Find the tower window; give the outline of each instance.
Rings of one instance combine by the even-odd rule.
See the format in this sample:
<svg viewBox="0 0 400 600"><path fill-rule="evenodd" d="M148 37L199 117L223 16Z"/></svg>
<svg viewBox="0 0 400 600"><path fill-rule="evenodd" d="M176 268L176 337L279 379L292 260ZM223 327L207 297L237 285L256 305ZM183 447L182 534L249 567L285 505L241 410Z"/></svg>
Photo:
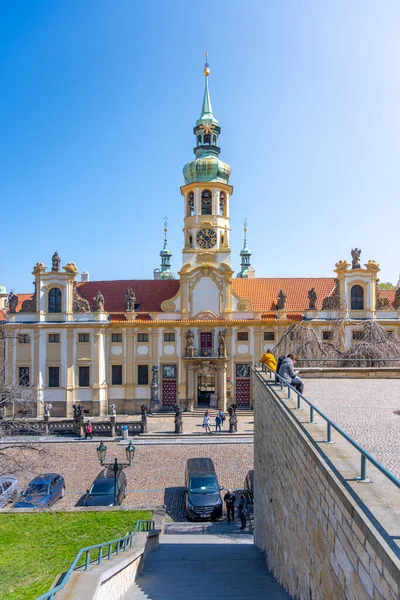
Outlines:
<svg viewBox="0 0 400 600"><path fill-rule="evenodd" d="M60 289L58 288L53 288L49 291L48 312L51 313L61 313L62 311L62 294Z"/></svg>
<svg viewBox="0 0 400 600"><path fill-rule="evenodd" d="M216 145L217 141L217 139L216 135L213 135L213 145Z"/></svg>
<svg viewBox="0 0 400 600"><path fill-rule="evenodd" d="M226 202L226 197L224 192L220 192L219 199L219 212L220 216L226 216L226 210L225 212Z"/></svg>
<svg viewBox="0 0 400 600"><path fill-rule="evenodd" d="M351 289L351 310L363 310L364 308L363 295L363 288L359 285L354 285Z"/></svg>
<svg viewBox="0 0 400 600"><path fill-rule="evenodd" d="M209 145L211 142L211 136L209 134L205 134L204 137L204 144L205 144Z"/></svg>
<svg viewBox="0 0 400 600"><path fill-rule="evenodd" d="M197 144L198 146L201 145L201 137L202 136L198 135L197 140Z"/></svg>
<svg viewBox="0 0 400 600"><path fill-rule="evenodd" d="M193 216L194 214L194 192L190 192L188 195L187 200L187 216Z"/></svg>
<svg viewBox="0 0 400 600"><path fill-rule="evenodd" d="M212 196L210 191L208 190L203 190L202 195L202 199L201 214L204 215L211 215L212 213Z"/></svg>

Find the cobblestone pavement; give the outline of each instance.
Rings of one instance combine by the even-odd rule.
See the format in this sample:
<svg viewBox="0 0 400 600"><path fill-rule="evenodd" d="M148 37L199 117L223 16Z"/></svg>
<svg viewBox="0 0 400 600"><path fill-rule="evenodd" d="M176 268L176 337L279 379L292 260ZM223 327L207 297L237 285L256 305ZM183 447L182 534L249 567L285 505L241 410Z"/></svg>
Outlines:
<svg viewBox="0 0 400 600"><path fill-rule="evenodd" d="M400 417L392 412L400 409L400 381L395 379L386 380L378 379L331 379L327 380L315 379L304 379L305 386L304 395L340 426L361 445L398 477L400 477Z"/></svg>
<svg viewBox="0 0 400 600"><path fill-rule="evenodd" d="M159 445L137 446L132 466L127 468L128 492L124 505L143 505L154 506L165 504L170 518L174 520L184 520L184 477L186 460L191 457L211 457L214 462L220 484L227 488L242 488L247 471L253 468L253 443L242 444L209 444L177 446L169 445ZM80 504L85 492L101 469L97 457L96 450L99 440L88 441L79 443L36 444L22 452L16 449L7 450L9 457L15 457L19 465L20 490L34 475L47 472L59 472L65 477L67 495L54 506L58 509L71 508ZM124 447L114 442L107 442L107 460L112 461L115 456L122 462L126 460ZM2 466L0 456L0 471Z"/></svg>

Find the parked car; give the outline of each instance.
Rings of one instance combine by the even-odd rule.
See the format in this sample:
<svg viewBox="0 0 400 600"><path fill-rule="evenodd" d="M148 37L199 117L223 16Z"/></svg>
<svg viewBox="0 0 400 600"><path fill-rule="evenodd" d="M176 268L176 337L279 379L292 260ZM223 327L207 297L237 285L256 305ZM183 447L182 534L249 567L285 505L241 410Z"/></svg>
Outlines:
<svg viewBox="0 0 400 600"><path fill-rule="evenodd" d="M219 485L213 462L211 458L193 458L187 460L186 475L185 479L186 485L186 512L188 520L201 519L216 520L222 517L222 500L220 492L224 488Z"/></svg>
<svg viewBox="0 0 400 600"><path fill-rule="evenodd" d="M18 491L18 479L14 476L0 476L0 508L4 507L7 503L15 497Z"/></svg>
<svg viewBox="0 0 400 600"><path fill-rule="evenodd" d="M52 506L57 501L65 495L65 483L64 479L60 474L54 473L47 473L36 477L29 483L13 506L15 508L33 508L40 507L40 508Z"/></svg>
<svg viewBox="0 0 400 600"><path fill-rule="evenodd" d="M249 496L251 504L255 503L254 502L254 470L250 470L247 474L246 479L245 477L245 482L244 486Z"/></svg>
<svg viewBox="0 0 400 600"><path fill-rule="evenodd" d="M103 469L99 474L94 481L84 500L83 505L86 506L114 506L114 475L113 471ZM123 471L119 471L117 478L117 504L120 505L126 496L127 482L125 473Z"/></svg>

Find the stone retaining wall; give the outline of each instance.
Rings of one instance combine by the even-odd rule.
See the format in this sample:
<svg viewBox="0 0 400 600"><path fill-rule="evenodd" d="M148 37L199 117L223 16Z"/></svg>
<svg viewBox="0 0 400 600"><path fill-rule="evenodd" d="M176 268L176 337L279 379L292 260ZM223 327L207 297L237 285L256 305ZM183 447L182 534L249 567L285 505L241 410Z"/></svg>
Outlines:
<svg viewBox="0 0 400 600"><path fill-rule="evenodd" d="M395 379L400 378L400 368L388 367L356 367L352 368L327 367L299 367L301 378L357 378L355 379L374 378Z"/></svg>
<svg viewBox="0 0 400 600"><path fill-rule="evenodd" d="M253 389L255 412L255 544L266 552L267 564L278 580L294 598L303 600L398 600L400 585L400 560L361 510L338 477L323 460L305 434L271 392L253 375Z"/></svg>

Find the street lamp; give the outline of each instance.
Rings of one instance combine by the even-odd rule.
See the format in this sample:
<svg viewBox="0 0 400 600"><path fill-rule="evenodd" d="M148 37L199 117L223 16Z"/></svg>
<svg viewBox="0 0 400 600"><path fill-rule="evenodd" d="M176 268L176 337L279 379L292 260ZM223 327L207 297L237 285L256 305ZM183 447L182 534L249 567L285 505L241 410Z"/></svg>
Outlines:
<svg viewBox="0 0 400 600"><path fill-rule="evenodd" d="M115 458L113 463L105 463L106 454L107 448L103 442L100 443L100 446L96 449L99 462L103 466L108 470L113 471L114 475L114 506L118 506L117 497L117 481L118 475L122 470L131 465L134 455L135 451L135 447L130 440L129 444L125 450L128 463L119 463L117 458Z"/></svg>

